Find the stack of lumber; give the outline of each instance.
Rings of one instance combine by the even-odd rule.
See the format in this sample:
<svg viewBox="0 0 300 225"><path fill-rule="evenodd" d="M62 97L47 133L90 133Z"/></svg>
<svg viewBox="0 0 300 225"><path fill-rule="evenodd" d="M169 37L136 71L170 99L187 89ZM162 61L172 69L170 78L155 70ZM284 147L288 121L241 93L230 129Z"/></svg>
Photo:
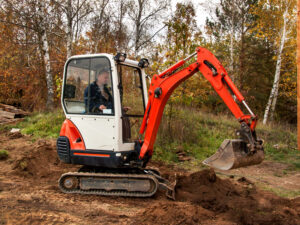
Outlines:
<svg viewBox="0 0 300 225"><path fill-rule="evenodd" d="M24 119L22 119L22 118L29 114L29 113L15 107L10 105L7 105L0 103L0 125L8 124L17 122Z"/></svg>

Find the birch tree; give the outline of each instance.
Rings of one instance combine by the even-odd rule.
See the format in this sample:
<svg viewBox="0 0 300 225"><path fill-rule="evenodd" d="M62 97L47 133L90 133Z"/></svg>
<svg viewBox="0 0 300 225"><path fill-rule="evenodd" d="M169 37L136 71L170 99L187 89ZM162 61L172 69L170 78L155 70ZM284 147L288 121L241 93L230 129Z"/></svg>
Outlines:
<svg viewBox="0 0 300 225"><path fill-rule="evenodd" d="M283 52L290 33L294 26L295 22L296 8L296 1L292 0L264 0L259 3L256 13L258 15L265 15L259 19L257 25L255 29L258 37L265 38L274 44L275 48L277 48L276 53L276 65L273 83L271 91L265 108L263 120L263 124L267 123L269 116L272 120L274 114L278 97L281 71Z"/></svg>
<svg viewBox="0 0 300 225"><path fill-rule="evenodd" d="M225 40L226 42L229 38L229 70L231 78L233 81L239 80L242 85L241 79L245 71L245 60L246 40L248 31L252 28L253 23L254 19L250 12L251 7L256 4L257 0L220 0L220 7L215 9L215 18L208 19L206 23L211 30L214 30L213 33L217 38L216 42Z"/></svg>
<svg viewBox="0 0 300 225"><path fill-rule="evenodd" d="M300 46L300 8L300 1L298 1L297 6L298 15L297 16L297 141L298 149L300 152L300 50L299 52Z"/></svg>
<svg viewBox="0 0 300 225"><path fill-rule="evenodd" d="M53 15L54 15L51 11L51 2L47 0L40 1L36 0L29 0L25 2L21 2L14 0L5 0L4 3L5 4L3 10L8 10L12 12L18 20L9 22L12 24L20 28L23 28L33 30L38 41L39 52L42 58L44 67L46 85L47 87L46 109L51 110L54 105L54 89L53 76L51 70L50 50L49 46L48 33L53 23L49 22L54 20Z"/></svg>
<svg viewBox="0 0 300 225"><path fill-rule="evenodd" d="M131 10L129 11L129 15L134 24L134 30L133 34L134 38L133 43L134 53L136 57L140 49L151 41L157 33L161 31L161 29L165 27L165 25L158 29L156 27L154 31L154 25L159 24L159 19L163 18L163 14L168 8L169 4L169 0L136 0L138 1L131 0Z"/></svg>
<svg viewBox="0 0 300 225"><path fill-rule="evenodd" d="M50 56L49 52L50 52L48 40L47 29L47 23L46 18L48 18L49 17L48 12L48 8L45 1L36 1L38 2L33 2L33 4L37 4L37 17L35 21L36 28L39 33L38 35L41 35L41 39L42 43L41 52L43 57L45 69L45 74L47 86L47 97L46 108L51 110L54 106L54 89L53 76L51 71Z"/></svg>
<svg viewBox="0 0 300 225"><path fill-rule="evenodd" d="M230 1L222 0L221 0L220 4L222 8L224 14L220 16L220 20L226 27L226 23L227 23L230 39L230 56L229 71L231 75L231 79L235 82L234 69L234 42L236 38L236 32L238 15L238 11L237 0Z"/></svg>
<svg viewBox="0 0 300 225"><path fill-rule="evenodd" d="M116 26L115 31L116 29L116 44L117 52L127 52L128 48L129 36L127 35L128 31L128 27L125 23L126 16L128 15L128 12L130 8L130 2L127 0L120 0L117 6L117 12L115 16L116 18L115 22Z"/></svg>
<svg viewBox="0 0 300 225"><path fill-rule="evenodd" d="M72 53L72 47L73 41L78 39L78 33L80 33L80 29L82 20L86 18L92 11L92 9L88 0L54 0L55 3L63 13L65 15L66 39L67 58L71 57Z"/></svg>
<svg viewBox="0 0 300 225"><path fill-rule="evenodd" d="M95 53L101 50L101 39L105 39L106 34L107 35L110 25L111 17L110 18L110 13L108 10L108 8L110 0L102 0L98 2L95 2L93 6L94 8L94 13L91 20L91 32L90 37L93 43L92 47L91 52Z"/></svg>

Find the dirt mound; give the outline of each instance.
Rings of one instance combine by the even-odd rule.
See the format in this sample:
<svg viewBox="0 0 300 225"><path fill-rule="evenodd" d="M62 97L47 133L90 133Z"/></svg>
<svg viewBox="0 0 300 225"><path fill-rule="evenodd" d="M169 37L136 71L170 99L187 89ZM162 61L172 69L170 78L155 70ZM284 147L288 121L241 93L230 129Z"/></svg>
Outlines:
<svg viewBox="0 0 300 225"><path fill-rule="evenodd" d="M14 163L13 169L16 174L26 176L33 176L38 178L47 177L53 174L54 171L53 167L57 166L60 162L57 156L56 149L54 141L44 140L40 140L35 143L29 146L20 147L18 148L22 148L21 154L19 155Z"/></svg>
<svg viewBox="0 0 300 225"><path fill-rule="evenodd" d="M231 200L236 197L240 197L242 196L247 197L251 192L255 192L255 188L251 188L244 189L236 184L234 184L231 180L227 179L223 180L216 176L215 172L211 169L212 170L205 170L194 173L188 176L182 176L178 178L177 186L176 191L176 199L180 201L189 201L193 203L200 204L205 208L220 212L225 211L231 206Z"/></svg>
<svg viewBox="0 0 300 225"><path fill-rule="evenodd" d="M279 197L267 192L262 191L257 189L253 183L244 178L241 178L236 181L232 179L222 179L217 177L213 169L209 170L208 169L191 174L188 176L182 176L178 178L176 193L176 201L189 202L193 204L218 214L225 214L235 222L243 224L300 224L300 213L299 209L300 199L291 200Z"/></svg>
<svg viewBox="0 0 300 225"><path fill-rule="evenodd" d="M167 202L157 203L146 209L140 214L138 223L143 224L224 224L285 224L300 224L300 197L292 200L279 197L271 193L259 190L251 181L243 177L237 180L232 179L222 179L218 177L212 169L207 169L195 173L182 175L177 178L176 197L176 202L171 201Z"/></svg>
<svg viewBox="0 0 300 225"><path fill-rule="evenodd" d="M184 202L173 202L169 202L161 203L157 203L151 206L144 211L142 216L136 217L139 218L137 224L212 224L211 221L214 217L214 213L201 207L202 206L188 204Z"/></svg>

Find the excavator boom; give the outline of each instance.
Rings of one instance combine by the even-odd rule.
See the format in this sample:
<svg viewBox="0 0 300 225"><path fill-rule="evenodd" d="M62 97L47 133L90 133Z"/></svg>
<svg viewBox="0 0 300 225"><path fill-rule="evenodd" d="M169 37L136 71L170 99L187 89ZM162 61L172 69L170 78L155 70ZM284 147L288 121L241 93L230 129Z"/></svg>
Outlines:
<svg viewBox="0 0 300 225"><path fill-rule="evenodd" d="M226 170L260 163L264 160L263 142L257 139L255 130L257 118L246 103L244 98L232 81L228 75L225 69L218 60L211 52L204 48L198 47L195 53L185 59L180 61L158 75L154 75L151 82L148 94L149 98L142 124L140 130L140 134L145 134L144 141L141 146L139 158L142 159L151 157L153 152L153 147L159 126L163 113L164 108L171 94L177 86L197 72L201 72L206 79L207 79L238 121L241 123L241 128L237 133L241 139L225 140L217 152L217 153L207 159L202 163L219 169ZM237 100L243 104L250 114L244 114L232 95L233 94ZM192 57L197 55L197 61L182 69L182 66Z"/></svg>

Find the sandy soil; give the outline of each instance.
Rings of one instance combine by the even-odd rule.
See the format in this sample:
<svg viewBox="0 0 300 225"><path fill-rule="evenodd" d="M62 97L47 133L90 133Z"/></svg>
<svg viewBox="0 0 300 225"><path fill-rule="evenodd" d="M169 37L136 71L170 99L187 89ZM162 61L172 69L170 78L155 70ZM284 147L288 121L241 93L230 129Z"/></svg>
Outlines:
<svg viewBox="0 0 300 225"><path fill-rule="evenodd" d="M219 224L300 224L300 197L292 199L282 198L270 192L263 191L257 187L256 182L264 182L290 190L300 190L299 173L289 173L278 177L278 173L285 169L285 164L267 162L255 167L239 169L219 175L220 171L205 170L192 173L178 168L157 163L151 163L151 165L159 168L162 175L172 180L177 173L177 184L176 201L168 200L162 192L158 192L154 197L141 199L137 198L107 197L90 195L68 194L61 193L57 185L60 175L65 172L78 170L78 166L62 164L57 158L54 140L40 140L33 143L31 138L16 134L12 135L7 134L0 134L1 149L9 150L9 158L0 162L0 224Z"/></svg>

